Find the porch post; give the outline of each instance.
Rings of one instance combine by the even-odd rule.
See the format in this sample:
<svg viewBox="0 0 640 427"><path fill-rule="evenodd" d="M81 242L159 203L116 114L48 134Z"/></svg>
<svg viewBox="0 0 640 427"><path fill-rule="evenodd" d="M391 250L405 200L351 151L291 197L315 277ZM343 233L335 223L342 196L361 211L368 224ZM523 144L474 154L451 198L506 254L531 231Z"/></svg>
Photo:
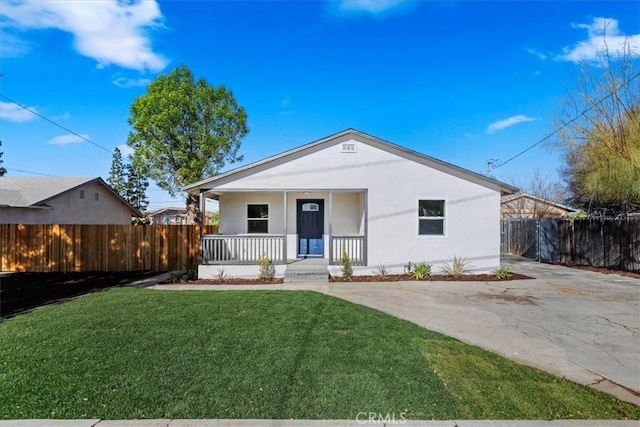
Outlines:
<svg viewBox="0 0 640 427"><path fill-rule="evenodd" d="M364 212L364 230L363 257L364 265L368 265L368 243L367 245L368 239L368 190L365 190L363 194L363 200L364 204L363 208Z"/></svg>
<svg viewBox="0 0 640 427"><path fill-rule="evenodd" d="M288 192L284 190L283 194L284 218L284 228L283 233L284 237L283 244L283 264L287 265L287 242L288 238L287 234L288 224Z"/></svg>
<svg viewBox="0 0 640 427"><path fill-rule="evenodd" d="M206 222L206 197L203 191L201 190L199 194L200 210L200 220L201 234L204 234L204 230L203 228Z"/></svg>
<svg viewBox="0 0 640 427"><path fill-rule="evenodd" d="M206 208L206 197L204 191L200 190L199 197L201 215L201 219L199 227L199 238L198 253L199 263L205 263L204 256L204 244L203 235L205 234L204 225L206 216L205 212Z"/></svg>
<svg viewBox="0 0 640 427"><path fill-rule="evenodd" d="M329 264L331 265L333 261L333 253L332 230L333 208L333 190L329 190L329 203L328 211L329 209L328 222L328 252Z"/></svg>

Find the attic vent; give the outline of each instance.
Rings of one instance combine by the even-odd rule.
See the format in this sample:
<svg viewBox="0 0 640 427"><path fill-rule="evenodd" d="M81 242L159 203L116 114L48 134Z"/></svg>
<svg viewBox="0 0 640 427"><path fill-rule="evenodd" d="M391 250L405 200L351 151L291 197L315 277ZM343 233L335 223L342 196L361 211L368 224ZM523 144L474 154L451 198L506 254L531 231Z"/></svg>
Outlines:
<svg viewBox="0 0 640 427"><path fill-rule="evenodd" d="M353 153L357 152L356 145L355 143L343 143L341 152L346 153Z"/></svg>

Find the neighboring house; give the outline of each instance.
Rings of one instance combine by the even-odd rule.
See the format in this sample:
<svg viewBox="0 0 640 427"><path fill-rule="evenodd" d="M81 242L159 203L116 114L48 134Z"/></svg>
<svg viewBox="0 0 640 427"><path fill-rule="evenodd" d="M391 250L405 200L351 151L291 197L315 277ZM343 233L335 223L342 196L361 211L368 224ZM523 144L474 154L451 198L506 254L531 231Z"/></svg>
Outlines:
<svg viewBox="0 0 640 427"><path fill-rule="evenodd" d="M0 223L5 224L131 224L132 217L140 216L140 212L124 200L107 184L100 178L66 178L26 177L0 177Z"/></svg>
<svg viewBox="0 0 640 427"><path fill-rule="evenodd" d="M172 207L168 207L146 212L149 218L152 224L165 225L183 225L188 223L186 211L186 208Z"/></svg>
<svg viewBox="0 0 640 427"><path fill-rule="evenodd" d="M152 224L165 225L182 225L189 224L187 215L186 208L172 207L168 207L146 212ZM205 224L213 224L216 216L212 213L207 213L207 215Z"/></svg>
<svg viewBox="0 0 640 427"><path fill-rule="evenodd" d="M346 251L354 266L354 274L371 274L381 264L394 273L402 273L409 262L427 262L436 267L451 261L453 256L463 257L472 264L474 272L488 272L500 266L500 196L516 192L517 188L351 129L187 186L184 190L199 195L203 207L207 198L219 201L220 235L205 235L202 239L202 264L199 269L200 278L215 276L220 269L232 277L257 276L259 256L266 254L275 262L277 275L283 274L287 262L305 257L325 259L332 274L339 274L341 255Z"/></svg>
<svg viewBox="0 0 640 427"><path fill-rule="evenodd" d="M501 202L501 218L505 219L516 218L566 218L569 214L577 212L577 210L534 195L522 192L503 196Z"/></svg>

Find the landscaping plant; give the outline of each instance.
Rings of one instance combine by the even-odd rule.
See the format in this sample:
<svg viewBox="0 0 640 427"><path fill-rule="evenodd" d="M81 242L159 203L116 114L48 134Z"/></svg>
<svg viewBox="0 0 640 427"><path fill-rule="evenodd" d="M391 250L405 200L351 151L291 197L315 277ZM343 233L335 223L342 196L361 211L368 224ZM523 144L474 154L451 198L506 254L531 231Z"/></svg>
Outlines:
<svg viewBox="0 0 640 427"><path fill-rule="evenodd" d="M216 274L216 280L221 281L223 281L229 278L229 276L225 273L225 269L223 268L218 268Z"/></svg>
<svg viewBox="0 0 640 427"><path fill-rule="evenodd" d="M259 263L259 279L266 281L270 280L274 277L275 273L275 268L271 260L265 252L261 257Z"/></svg>
<svg viewBox="0 0 640 427"><path fill-rule="evenodd" d="M471 265L468 261L461 257L454 256L451 264L445 264L439 269L443 274L455 278L459 278L465 275L470 274L470 270Z"/></svg>
<svg viewBox="0 0 640 427"><path fill-rule="evenodd" d="M341 263L342 265L342 273L343 277L348 278L352 277L353 273L353 271L350 259L348 254L346 250L342 253Z"/></svg>
<svg viewBox="0 0 640 427"><path fill-rule="evenodd" d="M498 279L503 280L509 280L512 276L513 274L508 267L500 267L500 268L493 271L492 274L494 274Z"/></svg>
<svg viewBox="0 0 640 427"><path fill-rule="evenodd" d="M416 264L412 264L412 268L411 273L412 277L417 280L423 280L429 278L431 274L432 265L425 262L421 262Z"/></svg>
<svg viewBox="0 0 640 427"><path fill-rule="evenodd" d="M374 275L383 278L389 276L390 272L388 268L384 264L380 264L374 272Z"/></svg>

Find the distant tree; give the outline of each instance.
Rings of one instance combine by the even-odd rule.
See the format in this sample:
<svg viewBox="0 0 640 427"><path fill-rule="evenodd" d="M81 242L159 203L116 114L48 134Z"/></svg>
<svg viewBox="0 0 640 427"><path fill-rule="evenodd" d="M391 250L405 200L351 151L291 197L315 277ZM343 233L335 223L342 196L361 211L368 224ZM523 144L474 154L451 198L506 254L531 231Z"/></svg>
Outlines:
<svg viewBox="0 0 640 427"><path fill-rule="evenodd" d="M637 56L627 44L613 56L603 38L603 45L597 52L597 61L583 62L577 89L567 95L562 111L555 117L556 127L562 128L553 144L563 151L566 164L563 175L572 194L573 206L586 208L597 205L616 205L618 209L628 211L631 207L640 205L640 76Z"/></svg>
<svg viewBox="0 0 640 427"><path fill-rule="evenodd" d="M3 162L2 157L4 153L2 152L0 152L0 177L5 175L7 172L6 168L5 168L2 166ZM2 145L2 141L0 141L0 148Z"/></svg>
<svg viewBox="0 0 640 427"><path fill-rule="evenodd" d="M149 203L146 193L148 185L148 179L142 174L137 173L135 167L131 164L127 164L125 167L125 176L126 182L123 197L126 200L137 209L141 211L145 211Z"/></svg>
<svg viewBox="0 0 640 427"><path fill-rule="evenodd" d="M121 151L117 148L115 148L113 154L111 167L109 176L107 180L108 184L117 192L122 196L124 196L127 184L125 174L125 165L122 156Z"/></svg>
<svg viewBox="0 0 640 427"><path fill-rule="evenodd" d="M146 94L135 99L131 107L129 122L132 128L127 143L134 149L133 165L173 196L177 196L184 186L217 174L227 164L239 161L243 158L237 154L242 140L248 132L246 111L238 105L232 93L223 86L211 87L202 77L195 81L191 71L184 64L168 74L162 75L148 85ZM196 195L187 195L186 204L188 221L195 222L199 219L199 201Z"/></svg>

